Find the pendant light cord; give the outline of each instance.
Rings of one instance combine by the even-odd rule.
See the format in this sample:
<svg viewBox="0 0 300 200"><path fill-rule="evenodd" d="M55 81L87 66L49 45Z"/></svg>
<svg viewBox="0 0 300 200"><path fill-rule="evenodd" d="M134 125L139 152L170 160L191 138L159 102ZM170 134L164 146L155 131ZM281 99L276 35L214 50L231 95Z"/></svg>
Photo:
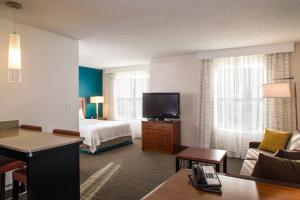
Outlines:
<svg viewBox="0 0 300 200"><path fill-rule="evenodd" d="M16 30L15 32L16 26L16 10L18 9L22 9L22 5L20 3L16 2L15 2L11 0L12 1L8 1L6 4L10 9L14 9L12 10L13 14L12 12L13 17L12 15L13 21L13 33L16 34Z"/></svg>
<svg viewBox="0 0 300 200"><path fill-rule="evenodd" d="M13 26L14 34L16 34L15 31L15 13L16 7L14 5L13 10L13 18L14 22Z"/></svg>

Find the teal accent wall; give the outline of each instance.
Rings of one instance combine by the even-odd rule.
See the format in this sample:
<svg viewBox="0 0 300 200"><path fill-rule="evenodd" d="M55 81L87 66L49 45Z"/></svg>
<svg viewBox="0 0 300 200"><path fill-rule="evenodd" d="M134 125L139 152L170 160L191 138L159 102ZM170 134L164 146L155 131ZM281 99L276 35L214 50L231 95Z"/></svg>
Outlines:
<svg viewBox="0 0 300 200"><path fill-rule="evenodd" d="M90 104L89 101L89 97L92 96L103 96L103 70L97 69L81 66L79 66L79 96L82 98L86 98L87 105L86 106L86 118L92 118L96 117L96 104ZM98 112L99 116L103 117L103 105L99 104L98 108Z"/></svg>

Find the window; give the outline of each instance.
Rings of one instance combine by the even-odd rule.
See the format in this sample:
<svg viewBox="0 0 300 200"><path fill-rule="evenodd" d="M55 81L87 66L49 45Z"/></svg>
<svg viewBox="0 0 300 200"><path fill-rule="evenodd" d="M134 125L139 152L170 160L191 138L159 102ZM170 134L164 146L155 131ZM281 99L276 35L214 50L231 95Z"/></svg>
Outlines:
<svg viewBox="0 0 300 200"><path fill-rule="evenodd" d="M135 136L141 136L140 124L142 117L142 94L149 91L149 72L146 70L137 70L135 71L128 71L108 73L106 74L105 83L105 91L107 99L107 111L109 119L125 121L130 122L132 131Z"/></svg>
<svg viewBox="0 0 300 200"><path fill-rule="evenodd" d="M142 96L143 92L147 92L149 89L149 73L144 71L137 71L133 72L119 72L114 75L113 86L113 118L119 120L140 120L142 117Z"/></svg>
<svg viewBox="0 0 300 200"><path fill-rule="evenodd" d="M222 58L213 60L213 65L214 69L213 74L214 83L213 106L213 130L217 148L223 148L235 154L242 154L246 151L240 148L247 146L250 141L259 139L263 132L263 106L264 100L262 97L262 86L264 79L264 72L265 66L264 57L259 55L254 56L246 56L226 58ZM238 157L241 155L233 155Z"/></svg>

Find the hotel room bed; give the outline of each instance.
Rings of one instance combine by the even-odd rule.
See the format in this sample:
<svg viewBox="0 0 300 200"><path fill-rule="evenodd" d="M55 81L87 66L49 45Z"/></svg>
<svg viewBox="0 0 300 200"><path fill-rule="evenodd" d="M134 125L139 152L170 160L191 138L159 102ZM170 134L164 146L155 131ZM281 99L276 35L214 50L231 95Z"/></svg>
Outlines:
<svg viewBox="0 0 300 200"><path fill-rule="evenodd" d="M130 124L118 121L101 120L93 119L81 119L79 126L80 136L85 138L84 143L89 149L89 153L97 153L100 151L108 150L108 149L119 146L125 143L132 143L132 138L130 128ZM86 148L84 148L85 152L88 152Z"/></svg>
<svg viewBox="0 0 300 200"><path fill-rule="evenodd" d="M83 147L81 148L81 152L84 153L94 154L97 153L114 148L127 144L132 144L132 136L130 127L129 123L124 122L120 121L100 120L96 119L84 119L85 113L85 99L80 99L81 108L79 112L79 126L80 136L85 138Z"/></svg>

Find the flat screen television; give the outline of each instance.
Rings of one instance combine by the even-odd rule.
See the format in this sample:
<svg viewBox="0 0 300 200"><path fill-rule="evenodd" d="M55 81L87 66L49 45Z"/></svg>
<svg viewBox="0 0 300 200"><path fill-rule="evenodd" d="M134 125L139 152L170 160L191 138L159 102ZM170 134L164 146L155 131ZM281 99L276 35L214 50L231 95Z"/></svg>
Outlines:
<svg viewBox="0 0 300 200"><path fill-rule="evenodd" d="M179 118L180 116L180 94L178 93L143 93L143 118L164 120L166 118Z"/></svg>

